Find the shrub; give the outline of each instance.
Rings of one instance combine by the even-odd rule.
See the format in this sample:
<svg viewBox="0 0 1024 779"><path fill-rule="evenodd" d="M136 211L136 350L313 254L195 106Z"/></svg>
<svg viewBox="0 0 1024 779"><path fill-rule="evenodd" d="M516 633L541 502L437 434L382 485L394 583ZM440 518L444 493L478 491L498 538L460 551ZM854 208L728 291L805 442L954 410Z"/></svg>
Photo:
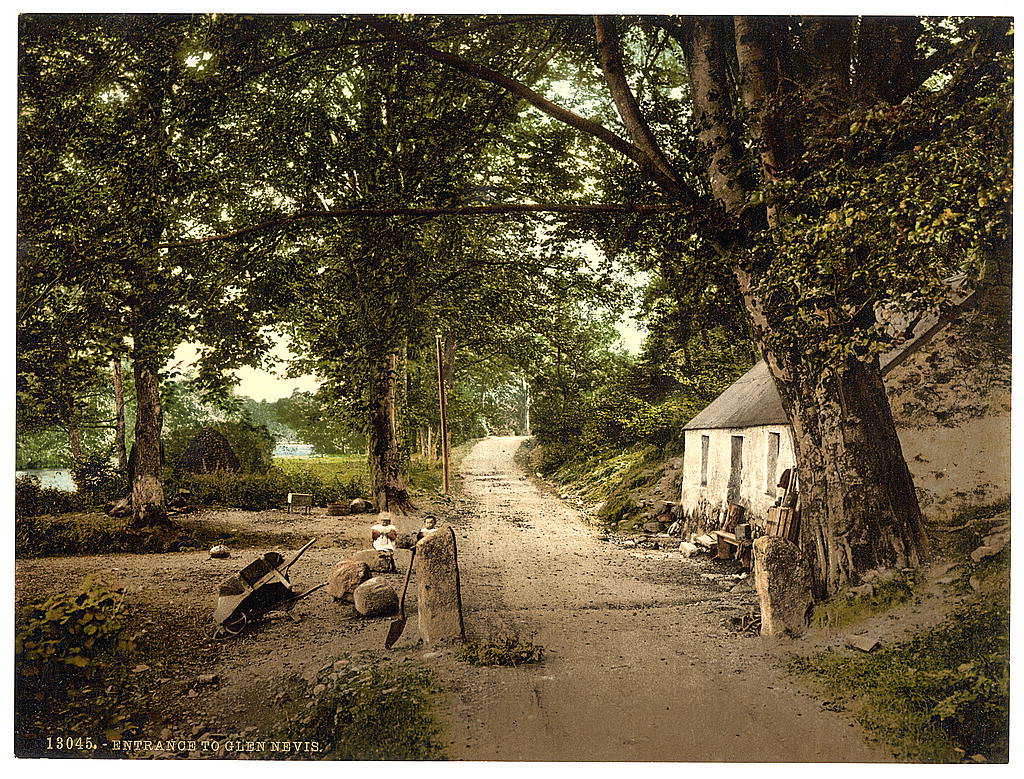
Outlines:
<svg viewBox="0 0 1024 779"><path fill-rule="evenodd" d="M77 492L70 492L50 487L42 487L38 478L32 474L15 479L15 515L21 517L62 514L85 510L88 505L87 497Z"/></svg>
<svg viewBox="0 0 1024 779"><path fill-rule="evenodd" d="M317 474L308 469L294 470L287 473L273 467L266 474L246 473L185 474L171 479L171 490L184 489L191 491L193 502L198 505L211 506L215 505L255 511L281 507L286 501L287 493L294 492L313 494L316 506L358 496L364 493L364 486L359 479L345 480L338 476Z"/></svg>
<svg viewBox="0 0 1024 779"><path fill-rule="evenodd" d="M106 455L95 453L90 455L72 469L72 475L78 491L89 505L97 505L123 497L127 492L129 487L126 477L118 472Z"/></svg>
<svg viewBox="0 0 1024 779"><path fill-rule="evenodd" d="M480 641L466 643L457 653L459 658L474 666L516 666L538 662L543 659L543 647L521 638L518 634L506 633Z"/></svg>
<svg viewBox="0 0 1024 779"><path fill-rule="evenodd" d="M57 593L44 601L23 607L18 616L15 637L16 751L19 756L33 756L36 750L42 752L42 738L52 733L103 735L107 740L120 738L131 726L120 711L128 690L125 657L134 650L134 640L127 632L126 610L119 591L113 590L95 579L87 579L79 590Z"/></svg>
<svg viewBox="0 0 1024 779"><path fill-rule="evenodd" d="M310 688L305 709L291 724L304 734L302 738L330 744L329 750L319 756L331 759L386 760L413 760L444 758L440 727L434 713L436 708L434 685L427 669L407 661L392 663L373 655L343 657L322 669Z"/></svg>

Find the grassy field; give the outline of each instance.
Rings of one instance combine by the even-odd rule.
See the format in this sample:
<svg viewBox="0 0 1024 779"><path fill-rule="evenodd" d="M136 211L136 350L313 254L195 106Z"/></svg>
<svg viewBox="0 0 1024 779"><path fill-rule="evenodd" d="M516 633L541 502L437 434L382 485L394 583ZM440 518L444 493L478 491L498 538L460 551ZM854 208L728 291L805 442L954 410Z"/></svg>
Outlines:
<svg viewBox="0 0 1024 779"><path fill-rule="evenodd" d="M289 475L310 473L324 480L337 480L347 482L357 480L366 485L370 485L370 475L366 456L362 454L347 454L304 457L275 458L274 465ZM408 469L410 487L415 494L441 493L443 477L441 460L430 461L417 455L412 457ZM454 478L463 459L476 444L478 439L472 439L452 448L451 455L452 491L458 493L459 481Z"/></svg>

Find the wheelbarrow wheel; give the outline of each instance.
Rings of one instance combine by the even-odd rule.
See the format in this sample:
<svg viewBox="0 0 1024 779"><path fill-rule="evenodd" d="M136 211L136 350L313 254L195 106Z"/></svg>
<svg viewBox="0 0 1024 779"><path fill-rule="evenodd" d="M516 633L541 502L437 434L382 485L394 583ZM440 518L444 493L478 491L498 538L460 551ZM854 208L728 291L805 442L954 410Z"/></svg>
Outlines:
<svg viewBox="0 0 1024 779"><path fill-rule="evenodd" d="M248 616L244 611L227 619L220 625L215 628L214 638L225 638L237 636L244 630L248 623Z"/></svg>

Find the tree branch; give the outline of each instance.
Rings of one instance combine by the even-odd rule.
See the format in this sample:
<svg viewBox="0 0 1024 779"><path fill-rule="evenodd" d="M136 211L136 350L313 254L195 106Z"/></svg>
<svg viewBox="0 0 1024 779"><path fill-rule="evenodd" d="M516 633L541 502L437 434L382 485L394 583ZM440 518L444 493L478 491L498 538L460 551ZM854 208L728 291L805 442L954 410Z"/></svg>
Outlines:
<svg viewBox="0 0 1024 779"><path fill-rule="evenodd" d="M163 249L191 247L215 242L240 238L250 234L312 220L363 217L409 216L413 217L462 216L505 214L626 214L665 213L679 210L678 206L666 204L507 204L472 206L431 207L357 208L299 212L290 216L270 220L221 234L161 243L156 248Z"/></svg>
<svg viewBox="0 0 1024 779"><path fill-rule="evenodd" d="M598 122L588 119L552 102L524 84L481 64L432 47L420 40L406 34L385 20L369 15L361 15L360 19L386 39L412 51L478 79L498 85L552 117L605 143L637 164L648 176L686 203L693 203L697 198L690 190L680 187L677 181L670 179L655 165L645 150L622 138Z"/></svg>
<svg viewBox="0 0 1024 779"><path fill-rule="evenodd" d="M647 155L649 166L656 170L666 188L682 194L684 201L692 201L696 199L673 169L661 149L640 109L626 78L621 45L614 19L608 16L594 15L595 34L604 77L619 114L634 144Z"/></svg>

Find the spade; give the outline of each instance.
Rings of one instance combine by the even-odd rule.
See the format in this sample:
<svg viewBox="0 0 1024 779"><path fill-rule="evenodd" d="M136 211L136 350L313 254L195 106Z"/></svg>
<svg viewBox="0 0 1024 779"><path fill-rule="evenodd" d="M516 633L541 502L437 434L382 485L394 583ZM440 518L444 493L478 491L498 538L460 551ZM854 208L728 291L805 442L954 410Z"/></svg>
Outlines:
<svg viewBox="0 0 1024 779"><path fill-rule="evenodd" d="M407 592L412 571L416 552L416 547L414 546L407 571L401 596L399 606L399 614L390 624L388 634L385 643L385 648L389 649L395 644L402 634L406 625L405 602Z"/></svg>

